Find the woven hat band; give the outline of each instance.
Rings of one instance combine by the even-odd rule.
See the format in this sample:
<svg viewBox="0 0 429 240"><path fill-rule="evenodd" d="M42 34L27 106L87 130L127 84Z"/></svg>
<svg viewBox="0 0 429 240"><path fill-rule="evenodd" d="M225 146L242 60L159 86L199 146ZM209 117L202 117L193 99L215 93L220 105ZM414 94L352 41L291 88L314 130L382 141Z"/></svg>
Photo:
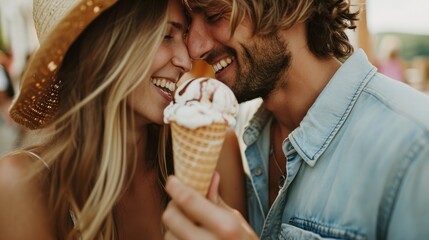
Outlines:
<svg viewBox="0 0 429 240"><path fill-rule="evenodd" d="M36 27L39 26L38 33L42 38L40 47L32 57L22 79L22 82L19 95L10 109L10 116L18 123L30 129L35 129L43 127L50 123L58 111L59 101L59 92L61 89L61 81L57 78L57 74L66 53L72 44L91 22L105 10L118 1L116 0L88 0L84 1L68 0L35 0L35 11L37 20ZM52 7L64 2L73 9L56 12L52 12ZM58 14L66 11L65 15L59 16ZM43 15L43 10L49 12L44 12L48 17Z"/></svg>

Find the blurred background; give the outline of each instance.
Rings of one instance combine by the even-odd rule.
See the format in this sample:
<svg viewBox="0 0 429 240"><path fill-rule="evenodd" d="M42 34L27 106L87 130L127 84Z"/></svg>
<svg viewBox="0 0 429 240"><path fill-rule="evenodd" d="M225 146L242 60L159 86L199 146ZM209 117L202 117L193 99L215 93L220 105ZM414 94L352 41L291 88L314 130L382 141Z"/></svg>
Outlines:
<svg viewBox="0 0 429 240"><path fill-rule="evenodd" d="M362 48L366 51L372 63L377 67L380 72L393 78L402 81L423 92L429 94L429 16L427 13L429 10L429 1L425 0L410 0L406 1L400 0L353 0L352 2L357 6L362 6L360 20L357 30L349 35L354 39L355 47Z"/></svg>
<svg viewBox="0 0 429 240"><path fill-rule="evenodd" d="M361 12L358 28L354 31L349 31L348 34L355 48L361 48L365 50L370 60L382 73L411 86L429 95L429 14L429 0L351 0L354 8L359 8ZM11 121L7 112L13 98L17 94L19 87L19 82L28 60L38 46L37 38L32 20L32 0L0 0L0 156L18 146L26 132ZM199 76L213 76L212 68L201 61L195 61L191 72L185 75L184 78Z"/></svg>

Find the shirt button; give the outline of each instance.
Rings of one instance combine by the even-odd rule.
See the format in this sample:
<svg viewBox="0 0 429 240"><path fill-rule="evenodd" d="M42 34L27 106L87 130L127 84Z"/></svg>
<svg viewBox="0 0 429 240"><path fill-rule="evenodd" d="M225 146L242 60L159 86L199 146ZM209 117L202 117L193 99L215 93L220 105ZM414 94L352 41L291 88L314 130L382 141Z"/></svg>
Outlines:
<svg viewBox="0 0 429 240"><path fill-rule="evenodd" d="M243 135L243 140L246 145L248 145L253 142L255 141L255 137L253 136L254 135L248 132L251 131L246 129L246 131Z"/></svg>
<svg viewBox="0 0 429 240"><path fill-rule="evenodd" d="M260 176L264 173L263 172L262 168L258 167L259 168L255 168L254 171L254 175L256 176Z"/></svg>

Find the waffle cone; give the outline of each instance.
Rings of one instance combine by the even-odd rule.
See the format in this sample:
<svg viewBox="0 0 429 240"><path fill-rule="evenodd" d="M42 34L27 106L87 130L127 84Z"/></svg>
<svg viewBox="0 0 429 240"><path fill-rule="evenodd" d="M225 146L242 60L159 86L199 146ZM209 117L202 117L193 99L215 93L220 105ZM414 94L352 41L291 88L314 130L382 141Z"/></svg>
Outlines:
<svg viewBox="0 0 429 240"><path fill-rule="evenodd" d="M175 122L171 123L173 145L174 161L174 168L175 174L181 181L190 186L199 192L204 196L207 194L208 188L216 166L226 133L227 124L221 123L214 123L211 125L202 127L195 129L190 129L179 125Z"/></svg>

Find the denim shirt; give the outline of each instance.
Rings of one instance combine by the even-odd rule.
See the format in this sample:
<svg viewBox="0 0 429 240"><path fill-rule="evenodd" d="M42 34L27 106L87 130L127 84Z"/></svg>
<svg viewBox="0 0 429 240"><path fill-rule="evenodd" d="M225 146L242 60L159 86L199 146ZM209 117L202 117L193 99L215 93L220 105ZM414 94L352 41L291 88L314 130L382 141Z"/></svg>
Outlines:
<svg viewBox="0 0 429 240"><path fill-rule="evenodd" d="M429 97L398 81L393 80L376 72L376 68L369 63L363 50L358 50L342 65L316 100L298 127L283 142L282 148L287 160L287 180L270 209L269 205L268 178L269 131L272 116L258 101L243 105L241 111L243 115L237 126L237 134L242 134L240 141L243 156L246 160L248 205L249 222L262 239L320 239L324 238L347 239L429 239Z"/></svg>

